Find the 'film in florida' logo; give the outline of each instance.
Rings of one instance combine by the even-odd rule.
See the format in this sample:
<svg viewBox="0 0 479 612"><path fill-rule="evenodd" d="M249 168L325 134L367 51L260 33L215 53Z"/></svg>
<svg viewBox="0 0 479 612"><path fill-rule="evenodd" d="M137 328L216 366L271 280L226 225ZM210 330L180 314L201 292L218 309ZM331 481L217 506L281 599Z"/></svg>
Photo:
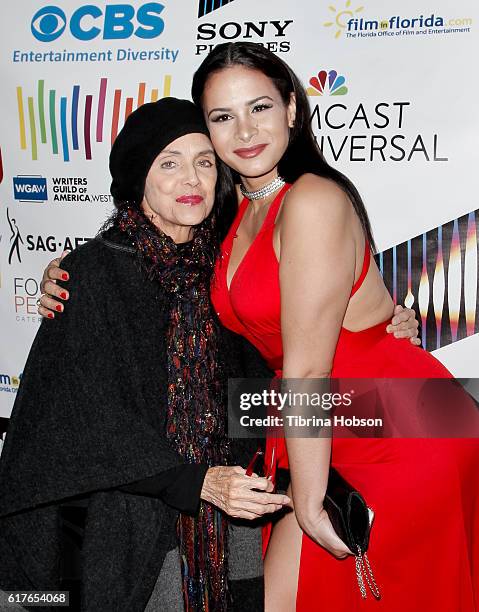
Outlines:
<svg viewBox="0 0 479 612"><path fill-rule="evenodd" d="M385 37L448 34L457 34L470 32L473 22L472 17L448 18L434 13L428 14L417 14L412 16L396 14L380 18L376 17L371 19L363 16L364 6L352 7L352 0L347 0L343 8L338 8L334 5L328 5L328 14L334 14L322 25L334 32L334 38L339 39L344 29L346 38L357 39L366 39L380 37Z"/></svg>
<svg viewBox="0 0 479 612"><path fill-rule="evenodd" d="M334 38L339 38L343 30L347 29L349 21L354 18L356 14L360 13L364 10L364 6L360 6L356 8L351 8L352 0L347 0L343 9L338 9L333 5L328 6L329 11L334 14L334 20L325 22L323 25L328 28L335 28Z"/></svg>

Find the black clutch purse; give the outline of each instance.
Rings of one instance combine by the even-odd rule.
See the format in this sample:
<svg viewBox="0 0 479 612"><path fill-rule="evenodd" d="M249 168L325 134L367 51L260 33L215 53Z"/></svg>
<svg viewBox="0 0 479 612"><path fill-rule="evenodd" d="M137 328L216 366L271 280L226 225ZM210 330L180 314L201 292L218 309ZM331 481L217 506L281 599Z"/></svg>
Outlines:
<svg viewBox="0 0 479 612"><path fill-rule="evenodd" d="M367 554L372 522L374 514L360 493L351 486L339 473L335 468L330 468L327 489L323 504L326 511L336 533L339 537L348 547L355 556L356 568L356 574L362 598L367 598L367 593L364 578L372 594L378 601L381 597L380 592L375 580Z"/></svg>

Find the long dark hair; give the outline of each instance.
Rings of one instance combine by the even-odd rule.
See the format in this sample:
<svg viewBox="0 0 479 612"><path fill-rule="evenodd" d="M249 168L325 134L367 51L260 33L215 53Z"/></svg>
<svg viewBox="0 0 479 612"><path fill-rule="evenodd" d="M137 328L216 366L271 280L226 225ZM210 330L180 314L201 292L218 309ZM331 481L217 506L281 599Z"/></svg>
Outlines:
<svg viewBox="0 0 479 612"><path fill-rule="evenodd" d="M371 247L375 248L370 222L366 209L357 189L349 179L327 163L311 129L309 104L306 93L299 79L288 65L273 53L257 43L239 42L220 44L211 51L194 74L192 86L192 99L201 108L204 89L209 76L213 73L235 65L241 66L261 72L272 80L280 94L285 105L289 104L292 92L296 99L296 113L295 122L290 134L289 145L278 165L278 172L287 182L292 183L305 173L310 173L333 180L348 196L358 216ZM223 205L224 209L231 210L231 205ZM226 194L229 199L237 194Z"/></svg>
<svg viewBox="0 0 479 612"><path fill-rule="evenodd" d="M215 191L215 202L212 213L217 236L220 242L225 238L237 212L237 197L234 179L231 171L227 165L216 155L217 173L217 179Z"/></svg>

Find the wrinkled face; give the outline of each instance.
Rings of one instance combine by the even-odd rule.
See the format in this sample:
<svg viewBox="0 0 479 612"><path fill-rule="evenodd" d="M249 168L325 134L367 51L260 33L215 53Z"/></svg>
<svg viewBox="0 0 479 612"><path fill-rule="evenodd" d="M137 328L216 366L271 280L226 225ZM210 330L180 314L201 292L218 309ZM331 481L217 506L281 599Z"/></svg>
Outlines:
<svg viewBox="0 0 479 612"><path fill-rule="evenodd" d="M295 108L294 97L286 107L272 80L259 71L239 66L233 66L214 73L208 78L204 91L202 103L213 144L218 155L225 163L245 178L262 177L275 170L288 145L289 129L294 124Z"/></svg>
<svg viewBox="0 0 479 612"><path fill-rule="evenodd" d="M177 241L184 241L191 237L190 230L204 220L211 212L214 202L217 173L214 151L210 140L205 134L193 133L181 137L170 143L155 159L146 178L144 196L142 207L147 216L163 231Z"/></svg>

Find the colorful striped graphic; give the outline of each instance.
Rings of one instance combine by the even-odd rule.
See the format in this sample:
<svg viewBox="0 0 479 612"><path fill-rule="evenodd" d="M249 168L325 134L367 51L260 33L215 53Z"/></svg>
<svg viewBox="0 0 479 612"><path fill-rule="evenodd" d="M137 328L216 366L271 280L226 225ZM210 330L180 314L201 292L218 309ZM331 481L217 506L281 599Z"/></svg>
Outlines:
<svg viewBox="0 0 479 612"><path fill-rule="evenodd" d="M52 150L53 154L58 154L58 145L56 127L55 99L55 91L50 89L49 94L49 113L51 133L52 146Z"/></svg>
<svg viewBox="0 0 479 612"><path fill-rule="evenodd" d="M92 160L91 149L91 119L92 99L93 99L92 95L87 95L85 103L84 126L84 135L85 151L85 155L87 160Z"/></svg>
<svg viewBox="0 0 479 612"><path fill-rule="evenodd" d="M398 303L414 308L420 317L422 329L421 334L423 346L429 350L434 350L479 332L478 284L479 280L478 261L479 213L478 209L378 254L376 258L380 270L388 289Z"/></svg>
<svg viewBox="0 0 479 612"><path fill-rule="evenodd" d="M427 338L427 318L430 294L429 285L429 281L427 269L427 239L426 234L423 234L422 239L423 239L422 252L422 266L419 286L418 295L419 312L421 317L422 337L423 346L426 346ZM413 280L408 278L408 283ZM413 305L409 306L412 308L415 305L413 301Z"/></svg>
<svg viewBox="0 0 479 612"><path fill-rule="evenodd" d="M408 276L408 280L407 293L404 302L405 306L411 308L414 303L414 296L412 292L412 272L411 249L411 242L412 241L408 240L407 245L407 254Z"/></svg>
<svg viewBox="0 0 479 612"><path fill-rule="evenodd" d="M433 301L436 326L436 346L438 349L441 345L441 337L442 315L444 308L445 286L444 261L442 251L443 247L442 230L442 225L437 228L438 235L437 240L437 255L433 281Z"/></svg>
<svg viewBox="0 0 479 612"><path fill-rule="evenodd" d="M111 145L112 145L117 136L118 130L119 116L121 97L121 90L117 89L114 94L114 99L112 119L111 138Z"/></svg>
<svg viewBox="0 0 479 612"><path fill-rule="evenodd" d="M146 85L143 81L142 83L139 83L138 90L137 108L143 105L145 100L145 89Z"/></svg>
<svg viewBox="0 0 479 612"><path fill-rule="evenodd" d="M162 88L152 88L148 97L146 82L140 82L134 90L135 96L123 96L122 89L110 89L108 79L104 77L100 78L97 93L82 93L79 84L73 84L71 96L57 94L57 89L45 90L45 79L39 79L36 88L36 96L26 96L21 86L16 87L16 92L19 126L19 142L21 150L30 150L31 159L36 161L41 151L40 145L50 144L52 155L61 154L64 162L69 162L74 152L82 151L86 160L92 160L92 141L99 143L108 140L112 144L126 119L132 111L150 100L155 101L162 97L171 96L171 75L164 75ZM83 118L83 130L80 126Z"/></svg>
<svg viewBox="0 0 479 612"><path fill-rule="evenodd" d="M457 340L459 316L460 316L461 294L461 253L459 235L459 228L457 218L453 224L453 231L449 255L449 262L448 285L447 290L449 306L449 312L452 340L453 343Z"/></svg>
<svg viewBox="0 0 479 612"><path fill-rule="evenodd" d="M107 78L102 78L100 82L100 87L98 103L97 121L96 132L96 142L102 142L103 136L103 125L105 106L105 102L107 86Z"/></svg>
<svg viewBox="0 0 479 612"><path fill-rule="evenodd" d="M33 97L28 97L28 110L30 129L31 148L32 154L32 160L38 160L37 148L36 125L35 121L34 108L34 104Z"/></svg>
<svg viewBox="0 0 479 612"><path fill-rule="evenodd" d="M23 150L27 149L26 138L25 119L23 101L23 95L21 86L16 88L17 96L17 102L19 118L20 147Z"/></svg>
<svg viewBox="0 0 479 612"><path fill-rule="evenodd" d="M39 112L40 134L41 141L44 145L46 142L46 126L45 121L44 98L44 80L38 80L38 106Z"/></svg>
<svg viewBox="0 0 479 612"><path fill-rule="evenodd" d="M72 103L71 117L72 127L72 146L73 150L79 150L78 139L78 106L80 86L76 84L73 88Z"/></svg>
<svg viewBox="0 0 479 612"><path fill-rule="evenodd" d="M64 161L70 161L69 149L68 144L67 119L67 97L61 97L60 102L60 120L62 141L63 157Z"/></svg>
<svg viewBox="0 0 479 612"><path fill-rule="evenodd" d="M125 111L124 121L126 121L129 116L133 110L133 98L131 97L126 98Z"/></svg>
<svg viewBox="0 0 479 612"><path fill-rule="evenodd" d="M393 300L396 304L397 302L397 257L396 248L394 245L393 250L392 256L393 268L393 275L392 294Z"/></svg>
<svg viewBox="0 0 479 612"><path fill-rule="evenodd" d="M468 217L467 228L466 243L464 259L464 290L466 329L467 335L472 335L474 331L477 307L478 289L478 281L477 277L478 259L477 245L478 245L477 217L474 219L474 213L469 213Z"/></svg>

